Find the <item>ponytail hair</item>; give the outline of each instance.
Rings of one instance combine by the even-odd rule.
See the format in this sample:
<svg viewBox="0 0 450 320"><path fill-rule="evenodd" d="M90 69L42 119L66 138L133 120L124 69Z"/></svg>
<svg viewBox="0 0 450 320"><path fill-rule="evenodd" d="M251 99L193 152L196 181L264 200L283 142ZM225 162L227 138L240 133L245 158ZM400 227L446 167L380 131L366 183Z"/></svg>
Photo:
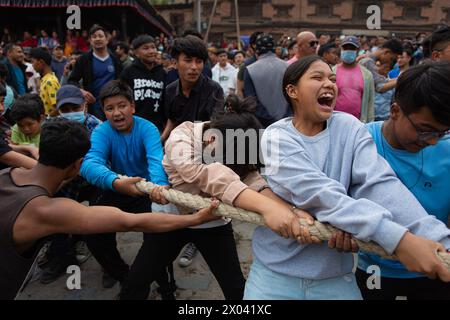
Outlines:
<svg viewBox="0 0 450 320"><path fill-rule="evenodd" d="M223 164L230 168L243 179L252 171L258 170L262 166L259 156L260 140L263 127L254 114L257 107L256 100L252 97L242 99L234 94L230 94L226 99L224 105L224 111L211 120L210 127L214 129L219 130L224 138L223 149L224 160ZM235 136L234 139L227 139L227 135L231 132L236 132L242 129L245 135L244 150L238 150L238 146L240 145L238 137ZM234 156L233 163L227 163L226 158L227 152L233 152ZM245 163L238 163L238 153L241 158L244 151ZM257 138L252 140L250 137Z"/></svg>

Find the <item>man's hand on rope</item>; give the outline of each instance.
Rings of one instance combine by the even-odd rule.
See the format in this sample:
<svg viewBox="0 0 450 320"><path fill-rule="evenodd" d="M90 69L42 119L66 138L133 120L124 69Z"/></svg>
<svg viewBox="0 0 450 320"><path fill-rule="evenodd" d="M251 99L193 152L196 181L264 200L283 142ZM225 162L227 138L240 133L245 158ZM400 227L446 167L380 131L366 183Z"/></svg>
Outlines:
<svg viewBox="0 0 450 320"><path fill-rule="evenodd" d="M165 205L169 203L169 201L165 198L163 194L163 190L171 188L168 186L158 186L154 188L149 196L151 201L161 205Z"/></svg>
<svg viewBox="0 0 450 320"><path fill-rule="evenodd" d="M450 282L450 273L436 255L436 252L446 252L446 249L441 244L431 240L426 239L416 236L409 232L406 232L397 247L395 253L398 258L409 271L423 273L433 279L438 278L445 282Z"/></svg>
<svg viewBox="0 0 450 320"><path fill-rule="evenodd" d="M143 192L139 191L137 187L136 188L136 183L142 180L143 180L143 178L137 177L128 177L122 176L119 178L114 180L113 184L113 188L118 192L129 196L136 197L145 195Z"/></svg>
<svg viewBox="0 0 450 320"><path fill-rule="evenodd" d="M202 209L193 214L193 215L197 215L199 219L199 224L201 224L216 220L221 219L221 217L213 214L214 210L219 206L219 202L217 199L213 198L212 197L210 206Z"/></svg>

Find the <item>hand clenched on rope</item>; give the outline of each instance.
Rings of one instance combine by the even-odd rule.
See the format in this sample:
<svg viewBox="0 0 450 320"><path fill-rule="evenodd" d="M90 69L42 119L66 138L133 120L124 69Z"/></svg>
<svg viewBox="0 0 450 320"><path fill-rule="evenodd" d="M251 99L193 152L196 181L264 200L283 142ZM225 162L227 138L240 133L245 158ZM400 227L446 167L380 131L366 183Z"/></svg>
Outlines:
<svg viewBox="0 0 450 320"><path fill-rule="evenodd" d="M331 237L328 241L328 247L331 249L335 249L340 252L358 252L359 248L356 241L351 234L338 230L334 231L331 236ZM304 225L300 225L299 233L296 237L297 241L302 245L311 244L318 244L323 242L318 237L311 235L308 228ZM312 216L305 211L299 209L293 206L293 212L295 216L295 221L293 221L293 225L299 225L298 221L301 219L309 226L314 226L315 220Z"/></svg>
<svg viewBox="0 0 450 320"><path fill-rule="evenodd" d="M137 188L136 183L146 180L140 177L131 177L121 176L113 182L113 188L119 193L129 195L127 196L137 197L147 195L143 192ZM163 194L163 190L167 190L170 186L155 186L152 190L148 195L151 201L163 205L170 203L165 198Z"/></svg>

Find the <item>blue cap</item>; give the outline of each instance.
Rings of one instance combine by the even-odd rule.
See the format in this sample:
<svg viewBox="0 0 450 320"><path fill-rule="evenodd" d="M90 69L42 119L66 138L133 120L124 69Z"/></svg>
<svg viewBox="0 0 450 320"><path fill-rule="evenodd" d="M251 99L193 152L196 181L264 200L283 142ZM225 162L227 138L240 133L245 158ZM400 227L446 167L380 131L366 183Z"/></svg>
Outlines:
<svg viewBox="0 0 450 320"><path fill-rule="evenodd" d="M360 48L360 43L358 38L354 36L346 36L341 43L341 46L348 44L350 44L356 47L356 48Z"/></svg>
<svg viewBox="0 0 450 320"><path fill-rule="evenodd" d="M79 105L83 104L85 101L85 99L81 91L81 89L74 85L66 84L68 85L63 85L57 92L56 101L57 99L56 107L59 111L59 108L63 105L68 103L72 104Z"/></svg>

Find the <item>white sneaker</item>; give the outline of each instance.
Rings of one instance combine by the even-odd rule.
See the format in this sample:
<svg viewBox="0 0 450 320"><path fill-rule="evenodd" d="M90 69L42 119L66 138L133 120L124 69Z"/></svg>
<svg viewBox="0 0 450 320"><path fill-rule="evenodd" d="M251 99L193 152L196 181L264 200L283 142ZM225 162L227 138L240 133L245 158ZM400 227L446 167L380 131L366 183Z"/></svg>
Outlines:
<svg viewBox="0 0 450 320"><path fill-rule="evenodd" d="M189 243L185 248L182 255L179 260L178 262L179 266L184 267L186 267L192 264L193 259L195 256L197 252L197 249L193 243Z"/></svg>
<svg viewBox="0 0 450 320"><path fill-rule="evenodd" d="M75 245L75 251L76 257L79 263L81 264L87 261L91 256L92 255L87 246L86 242L82 241L78 241Z"/></svg>

